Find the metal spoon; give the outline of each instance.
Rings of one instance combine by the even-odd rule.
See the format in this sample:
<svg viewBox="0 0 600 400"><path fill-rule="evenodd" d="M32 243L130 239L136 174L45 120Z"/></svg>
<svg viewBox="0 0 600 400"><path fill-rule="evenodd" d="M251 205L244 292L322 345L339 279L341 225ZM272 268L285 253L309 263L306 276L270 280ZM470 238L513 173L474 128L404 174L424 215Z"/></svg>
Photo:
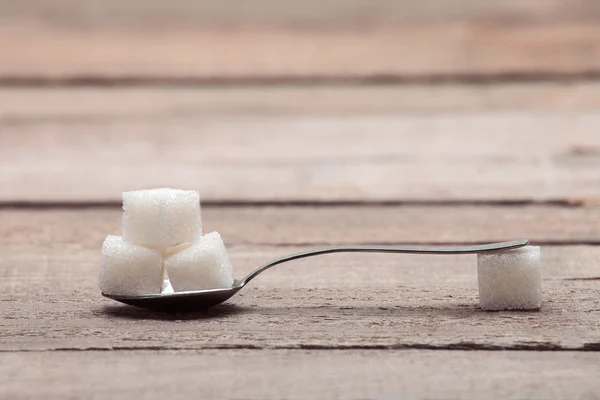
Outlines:
<svg viewBox="0 0 600 400"><path fill-rule="evenodd" d="M514 249L528 245L528 240L511 241L478 245L460 246L410 246L400 245L396 246L372 245L338 246L312 250L282 257L271 261L255 270L240 280L235 280L231 288L192 291L142 295L113 295L102 292L102 296L127 304L147 309L171 312L188 311L198 311L225 302L243 288L247 283L266 270L276 265L286 262L308 257L332 253L351 252L398 253L413 254L468 254L500 251Z"/></svg>

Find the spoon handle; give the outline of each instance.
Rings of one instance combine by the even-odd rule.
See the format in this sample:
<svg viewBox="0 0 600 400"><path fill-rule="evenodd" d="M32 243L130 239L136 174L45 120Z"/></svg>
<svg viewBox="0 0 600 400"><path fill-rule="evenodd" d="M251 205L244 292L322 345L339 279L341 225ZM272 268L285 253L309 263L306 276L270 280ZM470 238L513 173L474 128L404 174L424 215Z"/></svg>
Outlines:
<svg viewBox="0 0 600 400"><path fill-rule="evenodd" d="M238 283L241 287L266 270L278 264L303 258L332 253L351 252L399 253L410 254L469 254L490 252L514 249L526 246L530 242L527 240L515 240L511 241L485 244L476 245L454 246L425 246L403 245L364 245L336 246L306 251L281 257L271 261L255 270L249 274Z"/></svg>

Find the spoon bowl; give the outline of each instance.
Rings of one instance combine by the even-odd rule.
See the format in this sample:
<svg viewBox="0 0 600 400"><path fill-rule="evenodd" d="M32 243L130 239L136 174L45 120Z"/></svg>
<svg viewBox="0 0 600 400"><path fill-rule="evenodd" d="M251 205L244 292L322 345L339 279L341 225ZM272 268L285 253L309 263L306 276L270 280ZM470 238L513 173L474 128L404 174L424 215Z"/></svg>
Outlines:
<svg viewBox="0 0 600 400"><path fill-rule="evenodd" d="M413 254L472 254L504 251L523 247L529 244L528 240L515 240L513 241L464 246L341 246L331 247L307 251L286 256L276 259L258 268L240 280L235 280L231 288L227 288L167 293L140 295L114 295L106 293L101 294L106 297L133 306L157 311L172 312L199 311L225 302L237 293L250 281L261 273L274 266L282 263L308 257L333 253L352 252L396 253Z"/></svg>
<svg viewBox="0 0 600 400"><path fill-rule="evenodd" d="M242 287L243 287L237 279L231 288L227 288L169 293L141 295L113 295L102 293L103 296L117 301L129 305L152 310L167 312L182 312L197 311L223 303L236 294Z"/></svg>

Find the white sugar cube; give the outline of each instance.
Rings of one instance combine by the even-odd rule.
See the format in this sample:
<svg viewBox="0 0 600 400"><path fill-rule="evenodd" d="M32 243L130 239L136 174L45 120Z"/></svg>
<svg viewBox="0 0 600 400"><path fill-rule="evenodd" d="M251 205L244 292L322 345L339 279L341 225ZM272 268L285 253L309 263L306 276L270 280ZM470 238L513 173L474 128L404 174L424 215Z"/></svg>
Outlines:
<svg viewBox="0 0 600 400"><path fill-rule="evenodd" d="M162 251L169 247L196 240L201 234L200 201L198 192L189 190L161 189L153 189L127 192L123 192L123 239L128 242L158 249Z"/></svg>
<svg viewBox="0 0 600 400"><path fill-rule="evenodd" d="M165 261L165 267L168 272L171 284L175 292L224 288L231 287L233 283L233 270L224 244L218 232L213 232L199 238L199 239L188 247L168 257Z"/></svg>
<svg viewBox="0 0 600 400"><path fill-rule="evenodd" d="M163 282L163 267L162 252L126 243L121 236L108 236L105 240L102 247L102 256L99 280L99 287L102 292L115 295L136 295L160 293Z"/></svg>
<svg viewBox="0 0 600 400"><path fill-rule="evenodd" d="M514 310L539 309L542 304L541 281L541 262L540 247L534 246L527 246L517 249L496 253L478 254L478 280L480 305L483 310Z"/></svg>

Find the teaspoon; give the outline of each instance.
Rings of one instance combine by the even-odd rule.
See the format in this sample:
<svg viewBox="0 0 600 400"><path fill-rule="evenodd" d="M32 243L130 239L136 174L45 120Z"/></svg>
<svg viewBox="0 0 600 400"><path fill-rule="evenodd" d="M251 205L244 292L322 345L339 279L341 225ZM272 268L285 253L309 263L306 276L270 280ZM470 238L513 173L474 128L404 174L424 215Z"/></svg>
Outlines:
<svg viewBox="0 0 600 400"><path fill-rule="evenodd" d="M286 262L308 257L332 253L353 252L393 253L416 254L469 254L502 251L519 248L528 245L528 240L515 240L511 241L476 245L456 246L423 246L401 245L360 245L327 247L298 253L281 257L273 260L256 269L241 280L235 280L231 288L227 288L167 293L140 295L114 295L103 293L101 294L106 297L129 305L152 310L171 312L192 311L198 311L224 302L233 296L249 282L263 272L276 265Z"/></svg>

